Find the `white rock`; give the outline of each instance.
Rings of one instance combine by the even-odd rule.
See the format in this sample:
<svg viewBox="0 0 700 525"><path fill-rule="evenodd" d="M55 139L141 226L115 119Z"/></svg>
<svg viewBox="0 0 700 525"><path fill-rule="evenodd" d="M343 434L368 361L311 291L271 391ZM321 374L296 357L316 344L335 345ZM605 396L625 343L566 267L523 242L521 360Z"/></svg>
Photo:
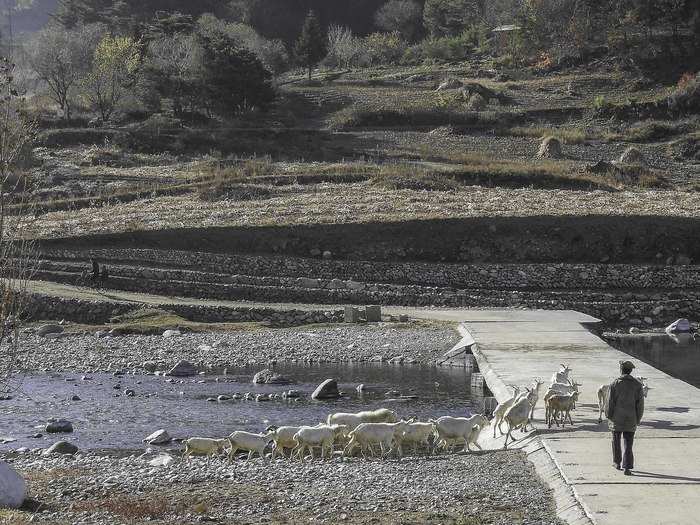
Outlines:
<svg viewBox="0 0 700 525"><path fill-rule="evenodd" d="M163 334L163 338L167 338L176 337L182 335L180 331L176 330L166 330Z"/></svg>
<svg viewBox="0 0 700 525"><path fill-rule="evenodd" d="M15 509L20 507L26 498L26 483L22 477L8 465L4 462L0 462L0 508L10 508Z"/></svg>
<svg viewBox="0 0 700 525"><path fill-rule="evenodd" d="M665 331L668 333L690 332L690 324L688 320L683 318L677 320L667 327L666 327Z"/></svg>
<svg viewBox="0 0 700 525"><path fill-rule="evenodd" d="M169 454L161 454L156 457L148 462L149 465L155 467L159 467L168 466L176 460Z"/></svg>
<svg viewBox="0 0 700 525"><path fill-rule="evenodd" d="M146 437L143 441L148 444L157 445L169 443L173 439L169 435L167 431L163 429L161 429Z"/></svg>

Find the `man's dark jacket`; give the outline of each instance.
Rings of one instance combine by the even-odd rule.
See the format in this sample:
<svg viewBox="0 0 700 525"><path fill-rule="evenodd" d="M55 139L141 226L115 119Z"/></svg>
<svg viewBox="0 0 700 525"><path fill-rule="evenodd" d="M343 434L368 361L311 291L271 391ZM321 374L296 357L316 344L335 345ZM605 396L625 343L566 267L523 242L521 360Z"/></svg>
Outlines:
<svg viewBox="0 0 700 525"><path fill-rule="evenodd" d="M609 426L612 431L631 432L635 431L642 418L644 410L643 384L639 381L630 375L623 375L611 383L606 415L609 420Z"/></svg>

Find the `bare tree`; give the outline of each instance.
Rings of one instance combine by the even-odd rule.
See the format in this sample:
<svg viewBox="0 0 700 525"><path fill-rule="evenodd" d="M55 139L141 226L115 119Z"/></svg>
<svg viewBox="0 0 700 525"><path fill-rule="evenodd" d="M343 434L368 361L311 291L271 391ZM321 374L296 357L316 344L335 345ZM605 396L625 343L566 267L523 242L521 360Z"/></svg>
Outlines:
<svg viewBox="0 0 700 525"><path fill-rule="evenodd" d="M27 284L33 273L35 257L32 243L24 234L28 219L22 212L28 212L24 199L24 180L18 169L21 160L30 150L36 128L22 111L23 98L14 85L13 73L15 65L6 59L0 59L0 389L6 389L12 375L23 368L28 356L20 343L20 324L27 302ZM13 208L10 214L10 202Z"/></svg>
<svg viewBox="0 0 700 525"><path fill-rule="evenodd" d="M29 53L31 67L48 88L50 96L58 105L66 119L70 119L75 96L75 91L81 80L89 71L95 49L104 31L103 27L97 24L70 29L66 29L57 25L47 27L38 33L30 44Z"/></svg>

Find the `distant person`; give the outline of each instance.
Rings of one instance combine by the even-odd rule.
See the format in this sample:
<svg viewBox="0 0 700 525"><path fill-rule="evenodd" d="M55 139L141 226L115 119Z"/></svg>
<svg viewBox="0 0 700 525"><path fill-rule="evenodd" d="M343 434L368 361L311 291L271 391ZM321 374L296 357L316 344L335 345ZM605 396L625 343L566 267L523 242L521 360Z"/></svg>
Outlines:
<svg viewBox="0 0 700 525"><path fill-rule="evenodd" d="M107 281L109 277L109 273L107 268L108 267L104 265L102 266L101 275L101 279L102 283L106 282Z"/></svg>
<svg viewBox="0 0 700 525"><path fill-rule="evenodd" d="M631 471L634 467L633 445L635 432L642 418L644 410L643 384L631 375L634 365L631 361L620 362L621 376L611 383L606 413L612 433L613 464L617 470L624 469L624 475L631 475ZM621 438L624 438L624 457L621 448Z"/></svg>
<svg viewBox="0 0 700 525"><path fill-rule="evenodd" d="M92 278L95 282L99 279L100 275L100 269L99 264L96 259L92 258L90 260L92 268Z"/></svg>

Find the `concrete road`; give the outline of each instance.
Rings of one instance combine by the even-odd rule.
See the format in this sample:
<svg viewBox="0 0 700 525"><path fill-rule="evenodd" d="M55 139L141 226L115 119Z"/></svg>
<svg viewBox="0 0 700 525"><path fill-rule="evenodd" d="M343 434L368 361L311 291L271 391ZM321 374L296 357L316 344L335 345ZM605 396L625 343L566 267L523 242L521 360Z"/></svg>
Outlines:
<svg viewBox="0 0 700 525"><path fill-rule="evenodd" d="M647 378L651 388L646 403L645 415L636 435L634 475L627 477L612 467L610 434L605 423L598 424L597 388L619 376L619 361L630 357L609 346L582 325L596 320L576 312L509 311L464 312L463 326L476 343L476 352L489 385L497 397L508 396L505 383L527 385L537 376L549 381L561 362L573 368L571 377L582 384L580 400L573 416L575 426L561 429L545 427L542 421L543 409L540 405L536 413L540 441L556 464L565 482L572 490L593 522L604 525L643 524L647 525L700 524L700 390L635 359L635 375ZM531 445L533 437L529 436L524 443Z"/></svg>

